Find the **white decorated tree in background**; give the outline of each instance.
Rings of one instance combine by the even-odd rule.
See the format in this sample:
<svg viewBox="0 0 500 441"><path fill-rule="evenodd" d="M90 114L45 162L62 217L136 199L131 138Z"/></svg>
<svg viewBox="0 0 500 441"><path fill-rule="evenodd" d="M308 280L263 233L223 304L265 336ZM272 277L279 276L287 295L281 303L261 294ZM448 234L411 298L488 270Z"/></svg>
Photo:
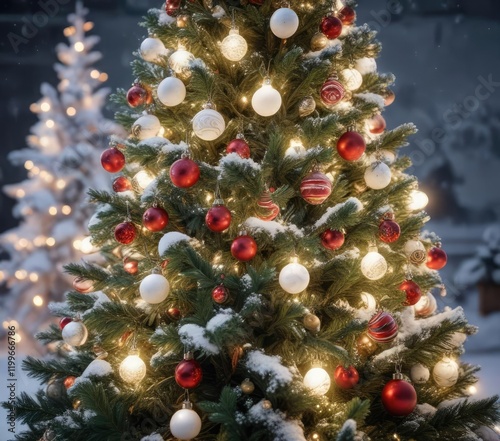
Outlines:
<svg viewBox="0 0 500 441"><path fill-rule="evenodd" d="M367 25L357 26L354 2L250 0L167 0L165 8L150 11L144 21L149 32L132 67L138 83L114 97L122 106L117 118L130 133L125 139L115 139L101 157L101 164L114 178L113 192L93 190L89 193L100 207L90 229L93 243L104 251L105 264L68 264L67 271L79 280L74 291L52 309L62 320L38 336L69 351L59 360L26 359L24 367L47 386L32 397L22 394L14 407L20 420L31 425L17 440L113 440L286 441L479 440L497 424L499 411L497 397L476 401L469 398L478 368L459 361L465 339L476 330L468 324L462 309L440 309L432 292L443 288L438 271L448 260L435 235L420 233L429 219L424 210L426 199L415 178L404 172L411 163L400 151L416 128L411 124L388 128L382 114L395 98L390 89L394 76L378 72L375 59L382 48ZM81 293L84 282L92 292Z"/></svg>
<svg viewBox="0 0 500 441"><path fill-rule="evenodd" d="M63 30L69 42L57 44L56 50L59 62L54 65L59 79L57 89L45 82L41 86L42 98L29 109L38 115L38 120L27 139L28 148L14 151L8 156L12 164L24 166L28 174L27 180L4 187L5 194L17 199L13 214L20 221L18 226L2 234L0 240L6 259L0 262L0 277L7 284L8 292L2 299L1 318L4 328L10 323L19 323L19 337L26 339L23 345L27 349L27 342L50 316L47 307L49 300L59 300L72 286L72 280L62 271L65 264L78 260L87 253L96 253L88 238L87 223L93 211L87 196L88 188L109 188L109 182L98 161L100 152L106 145L108 136L121 131L120 126L103 117L102 110L110 90L100 86L107 80L107 74L98 71L93 65L101 59L101 53L92 49L99 41L99 37L85 35L94 25L86 20L87 10L78 1L75 12L68 16L70 25Z"/></svg>

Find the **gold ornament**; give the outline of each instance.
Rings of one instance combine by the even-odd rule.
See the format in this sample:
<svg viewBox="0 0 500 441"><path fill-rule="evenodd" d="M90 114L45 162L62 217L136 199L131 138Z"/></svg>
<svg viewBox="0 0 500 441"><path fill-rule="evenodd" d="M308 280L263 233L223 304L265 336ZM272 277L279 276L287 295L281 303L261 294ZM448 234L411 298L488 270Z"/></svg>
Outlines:
<svg viewBox="0 0 500 441"><path fill-rule="evenodd" d="M267 410L271 409L272 407L272 403L268 400L263 400L261 403L263 408Z"/></svg>
<svg viewBox="0 0 500 441"><path fill-rule="evenodd" d="M357 340L356 345L358 353L362 356L368 357L369 356L374 353L377 348L376 344L365 334L362 334Z"/></svg>
<svg viewBox="0 0 500 441"><path fill-rule="evenodd" d="M75 399L72 404L73 408L74 409L76 410L80 408L81 404L81 400L77 399Z"/></svg>
<svg viewBox="0 0 500 441"><path fill-rule="evenodd" d="M253 382L250 379L246 378L241 384L240 386L242 390L242 392L246 394L250 394L254 392L255 388L255 386Z"/></svg>
<svg viewBox="0 0 500 441"><path fill-rule="evenodd" d="M304 98L300 101L299 108L299 114L301 117L305 117L311 114L315 111L316 107L316 103L313 97L312 96L308 96Z"/></svg>
<svg viewBox="0 0 500 441"><path fill-rule="evenodd" d="M320 331L321 321L315 314L309 313L304 316L303 321L304 326L308 331L316 333Z"/></svg>
<svg viewBox="0 0 500 441"><path fill-rule="evenodd" d="M417 266L423 263L427 260L427 253L425 248L421 241L417 240L410 240L405 243L404 248L404 252L408 259L412 264Z"/></svg>
<svg viewBox="0 0 500 441"><path fill-rule="evenodd" d="M177 18L177 26L180 28L184 28L188 25L187 24L189 17L190 16L182 14L184 15L179 15Z"/></svg>
<svg viewBox="0 0 500 441"><path fill-rule="evenodd" d="M328 42L328 38L322 33L317 32L312 38L311 41L311 47L312 51L317 51L321 50L325 48Z"/></svg>

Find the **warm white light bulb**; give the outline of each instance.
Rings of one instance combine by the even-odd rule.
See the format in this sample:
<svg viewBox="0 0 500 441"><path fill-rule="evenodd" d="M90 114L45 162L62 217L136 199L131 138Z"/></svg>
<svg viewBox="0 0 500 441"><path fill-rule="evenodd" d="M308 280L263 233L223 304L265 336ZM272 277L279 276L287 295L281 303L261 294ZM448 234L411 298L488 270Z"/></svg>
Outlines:
<svg viewBox="0 0 500 441"><path fill-rule="evenodd" d="M231 61L239 61L246 55L248 48L247 42L239 33L238 29L231 29L228 36L224 38L221 44L221 51L223 56L227 59Z"/></svg>
<svg viewBox="0 0 500 441"><path fill-rule="evenodd" d="M361 262L361 270L364 276L370 280L377 280L381 278L386 274L388 266L386 261L384 257L376 251L371 251L365 255Z"/></svg>
<svg viewBox="0 0 500 441"><path fill-rule="evenodd" d="M177 74L181 74L188 75L190 74L189 67L190 63L195 59L193 54L189 52L182 48L180 48L171 55L168 60L170 68Z"/></svg>
<svg viewBox="0 0 500 441"><path fill-rule="evenodd" d="M427 195L423 192L419 190L413 190L410 194L410 201L408 205L408 208L413 211L416 211L424 209L428 204L429 203L429 199Z"/></svg>
<svg viewBox="0 0 500 441"><path fill-rule="evenodd" d="M375 311L377 306L377 304L375 298L370 293L362 292L361 295L361 299L363 303L363 308L370 311Z"/></svg>
<svg viewBox="0 0 500 441"><path fill-rule="evenodd" d="M97 248L93 245L91 240L92 240L90 236L88 236L81 240L80 247L80 251L85 254L90 254L94 253L98 251L98 248Z"/></svg>
<svg viewBox="0 0 500 441"><path fill-rule="evenodd" d="M146 365L136 352L131 352L120 364L119 368L119 372L120 376L125 382L130 383L138 383L145 377L146 373Z"/></svg>
<svg viewBox="0 0 500 441"><path fill-rule="evenodd" d="M33 297L33 304L38 307L42 306L44 302L43 303L43 298L39 295L37 295Z"/></svg>
<svg viewBox="0 0 500 441"><path fill-rule="evenodd" d="M324 369L320 368L313 368L308 371L304 377L304 385L312 391L316 395L323 395L327 393L331 385L331 380L329 375Z"/></svg>
<svg viewBox="0 0 500 441"><path fill-rule="evenodd" d="M141 188L141 189L145 189L147 187L152 183L155 178L145 170L140 170L134 177L134 178L138 184Z"/></svg>
<svg viewBox="0 0 500 441"><path fill-rule="evenodd" d="M262 87L255 92L252 98L252 106L255 112L261 116L268 117L273 115L277 113L281 107L282 101L280 93L275 89L274 89L270 83L266 82Z"/></svg>

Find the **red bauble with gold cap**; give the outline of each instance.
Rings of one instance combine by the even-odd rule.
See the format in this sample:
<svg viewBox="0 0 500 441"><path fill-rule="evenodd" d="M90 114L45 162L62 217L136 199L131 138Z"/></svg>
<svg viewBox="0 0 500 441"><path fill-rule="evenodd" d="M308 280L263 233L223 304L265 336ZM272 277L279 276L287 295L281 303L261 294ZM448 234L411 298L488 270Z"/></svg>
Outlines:
<svg viewBox="0 0 500 441"><path fill-rule="evenodd" d="M144 212L143 217L143 224L149 231L156 232L162 231L168 224L169 220L168 214L163 208L159 207L150 207Z"/></svg>
<svg viewBox="0 0 500 441"><path fill-rule="evenodd" d="M132 222L127 221L119 224L115 227L114 234L115 238L119 243L124 244L128 244L132 243L135 239L137 234L137 230L135 226Z"/></svg>
<svg viewBox="0 0 500 441"><path fill-rule="evenodd" d="M399 287L400 290L405 291L406 295L406 305L415 305L420 299L422 295L421 289L418 284L417 284L411 280L405 280Z"/></svg>
<svg viewBox="0 0 500 441"><path fill-rule="evenodd" d="M118 149L116 147L112 147L103 151L100 158L102 167L109 173L116 173L122 170L125 165L125 157L123 153Z"/></svg>
<svg viewBox="0 0 500 441"><path fill-rule="evenodd" d="M381 396L383 405L386 411L392 416L401 417L411 414L414 410L417 404L417 394L414 387L408 382L403 379L404 378L402 374L395 374L393 379L388 382L383 388Z"/></svg>
<svg viewBox="0 0 500 441"><path fill-rule="evenodd" d="M321 235L321 242L324 247L331 250L337 250L343 245L345 240L345 236L343 232L337 230L327 229Z"/></svg>
<svg viewBox="0 0 500 441"><path fill-rule="evenodd" d="M250 260L254 258L257 252L257 244L254 239L250 236L246 235L242 235L233 240L231 247L231 253L237 260L245 262Z"/></svg>
<svg viewBox="0 0 500 441"><path fill-rule="evenodd" d="M135 84L127 91L127 101L130 106L134 108L143 105L152 103L152 96L150 91L144 87L139 84Z"/></svg>
<svg viewBox="0 0 500 441"><path fill-rule="evenodd" d="M219 285L213 289L211 295L214 302L218 304L222 304L226 302L228 300L229 296L229 290L222 284Z"/></svg>
<svg viewBox="0 0 500 441"><path fill-rule="evenodd" d="M337 385L343 389L350 389L354 387L359 381L359 374L354 366L350 366L346 368L340 364L335 370L334 375L334 380Z"/></svg>
<svg viewBox="0 0 500 441"><path fill-rule="evenodd" d="M121 192L129 191L133 189L132 185L128 178L124 176L120 176L116 178L115 178L112 184L112 187L114 191L118 193Z"/></svg>
<svg viewBox="0 0 500 441"><path fill-rule="evenodd" d="M350 25L354 22L356 18L356 14L355 10L351 7L347 6L344 6L340 11L338 15L338 16L341 21L343 25Z"/></svg>
<svg viewBox="0 0 500 441"><path fill-rule="evenodd" d="M338 18L332 15L329 15L322 18L320 25L320 31L329 39L334 39L340 36L342 32L342 21Z"/></svg>
<svg viewBox="0 0 500 441"><path fill-rule="evenodd" d="M447 261L447 255L445 251L438 246L436 246L431 248L428 252L426 266L431 269L436 270L440 270L446 265Z"/></svg>
<svg viewBox="0 0 500 441"><path fill-rule="evenodd" d="M339 138L337 145L337 150L340 156L344 159L348 161L356 161L362 156L366 149L366 143L362 135L357 132L353 131L348 131Z"/></svg>
<svg viewBox="0 0 500 441"><path fill-rule="evenodd" d="M207 226L211 231L216 232L222 232L228 228L229 228L231 221L231 213L229 209L221 202L213 205L208 211L205 218L205 222Z"/></svg>
<svg viewBox="0 0 500 441"><path fill-rule="evenodd" d="M392 243L398 240L401 233L401 229L398 223L394 219L394 215L391 213L387 213L379 225L379 236L380 240L386 243Z"/></svg>
<svg viewBox="0 0 500 441"><path fill-rule="evenodd" d="M191 187L197 183L199 179L200 175L200 170L197 164L192 160L188 158L181 158L173 163L170 169L170 177L172 182L176 187L183 188L187 188Z"/></svg>
<svg viewBox="0 0 500 441"><path fill-rule="evenodd" d="M181 2L181 0L166 0L165 7L166 13L171 16L172 16L176 15L180 8Z"/></svg>
<svg viewBox="0 0 500 441"><path fill-rule="evenodd" d="M303 179L300 185L300 192L303 199L308 203L312 205L318 205L324 202L330 195L332 191L332 184L329 178L324 174L318 171L313 171Z"/></svg>
<svg viewBox="0 0 500 441"><path fill-rule="evenodd" d="M236 153L242 158L246 159L250 158L250 148L247 142L242 138L236 138L231 141L228 144L226 148L226 153Z"/></svg>
<svg viewBox="0 0 500 441"><path fill-rule="evenodd" d="M191 389L197 387L202 380L203 374L201 366L197 361L193 359L191 354L189 353L185 355L184 360L180 362L177 366L175 370L175 379L178 385L183 388L187 389Z"/></svg>

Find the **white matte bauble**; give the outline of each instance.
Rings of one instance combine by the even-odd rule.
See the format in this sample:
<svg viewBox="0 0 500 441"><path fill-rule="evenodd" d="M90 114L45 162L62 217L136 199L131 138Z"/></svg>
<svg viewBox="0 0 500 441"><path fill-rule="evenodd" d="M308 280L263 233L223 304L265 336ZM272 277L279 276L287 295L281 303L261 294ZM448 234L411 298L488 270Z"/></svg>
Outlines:
<svg viewBox="0 0 500 441"><path fill-rule="evenodd" d="M168 51L161 40L157 38L148 37L141 43L140 50L140 54L142 58L146 61L150 62L154 62L159 61L159 57L168 55Z"/></svg>
<svg viewBox="0 0 500 441"><path fill-rule="evenodd" d="M127 383L136 384L140 382L144 378L146 374L146 365L139 355L135 353L131 353L120 363L119 370L120 377Z"/></svg>
<svg viewBox="0 0 500 441"><path fill-rule="evenodd" d="M136 120L132 127L132 133L135 138L142 140L156 136L162 127L160 122L158 118L154 115L147 114L140 117Z"/></svg>
<svg viewBox="0 0 500 441"><path fill-rule="evenodd" d="M184 49L179 49L173 53L169 58L168 62L171 69L177 74L181 74L188 77L191 75L190 64L195 58L193 54L189 52Z"/></svg>
<svg viewBox="0 0 500 441"><path fill-rule="evenodd" d="M358 59L355 63L355 69L362 75L368 74L371 73L375 73L377 70L377 64L375 59L370 57L365 57Z"/></svg>
<svg viewBox="0 0 500 441"><path fill-rule="evenodd" d="M419 265L423 263L427 260L427 253L425 247L421 241L417 240L408 240L405 244L403 250L409 261L414 265Z"/></svg>
<svg viewBox="0 0 500 441"><path fill-rule="evenodd" d="M414 305L415 314L421 317L426 317L432 315L436 311L437 307L437 303L435 298L432 293L429 292L421 297L419 301Z"/></svg>
<svg viewBox="0 0 500 441"><path fill-rule="evenodd" d="M226 125L223 116L215 110L211 109L204 109L197 113L192 120L193 130L198 137L207 141L212 141L221 136L225 129Z"/></svg>
<svg viewBox="0 0 500 441"><path fill-rule="evenodd" d="M268 117L273 115L277 113L281 107L282 103L282 99L280 93L269 84L265 84L253 94L252 99L252 106L256 113L264 117Z"/></svg>
<svg viewBox="0 0 500 441"><path fill-rule="evenodd" d="M170 430L173 436L181 440L190 440L196 437L200 433L202 424L201 420L199 416L196 412L191 409L185 408L186 409L181 409L174 413L170 421Z"/></svg>
<svg viewBox="0 0 500 441"><path fill-rule="evenodd" d="M363 303L363 309L365 309L369 311L375 311L377 307L377 304L375 299L374 296L369 293L363 292L361 294L361 299Z"/></svg>
<svg viewBox="0 0 500 441"><path fill-rule="evenodd" d="M364 179L367 186L373 189L378 190L382 189L388 186L391 182L392 174L389 166L382 162L375 162L370 165L367 168L364 175Z"/></svg>
<svg viewBox="0 0 500 441"><path fill-rule="evenodd" d="M72 346L79 346L83 345L87 341L88 335L88 331L85 325L80 321L73 321L64 326L62 333L63 340L68 344Z"/></svg>
<svg viewBox="0 0 500 441"><path fill-rule="evenodd" d="M170 290L170 286L168 281L163 275L159 274L150 274L143 279L140 284L139 289L140 294L143 299L147 302L151 304L156 304L160 303L165 300L168 295Z"/></svg>
<svg viewBox="0 0 500 441"><path fill-rule="evenodd" d="M278 38L285 39L290 37L295 34L299 26L299 19L296 13L292 9L288 8L280 8L275 11L271 17L270 22L270 26L271 30Z"/></svg>
<svg viewBox="0 0 500 441"><path fill-rule="evenodd" d="M360 88L363 82L363 79L361 74L358 70L354 69L345 69L341 71L341 75L342 83L346 89L351 90L349 91L354 91Z"/></svg>
<svg viewBox="0 0 500 441"><path fill-rule="evenodd" d="M387 263L385 259L382 255L375 251L369 251L363 258L361 262L361 271L365 277L371 280L378 280L386 274L388 267Z"/></svg>
<svg viewBox="0 0 500 441"><path fill-rule="evenodd" d="M316 395L325 395L330 388L331 384L331 380L329 375L324 369L320 368L313 368L308 371L304 377L303 381L305 386L309 389Z"/></svg>
<svg viewBox="0 0 500 441"><path fill-rule="evenodd" d="M426 383L429 379L430 377L430 373L429 369L425 366L421 364L415 364L411 369L410 373L410 377L413 383L418 384L422 384Z"/></svg>
<svg viewBox="0 0 500 441"><path fill-rule="evenodd" d="M160 102L166 106L172 107L178 105L183 102L186 96L186 89L184 83L179 79L175 77L169 77L162 80L157 89L157 95Z"/></svg>
<svg viewBox="0 0 500 441"><path fill-rule="evenodd" d="M239 61L246 55L248 48L247 42L239 33L238 29L231 29L228 36L224 38L220 46L222 54L225 58L231 61Z"/></svg>
<svg viewBox="0 0 500 441"><path fill-rule="evenodd" d="M305 290L309 284L310 280L310 276L308 270L302 265L298 263L290 263L283 268L280 272L279 277L279 283L283 290L291 294L297 294Z"/></svg>
<svg viewBox="0 0 500 441"><path fill-rule="evenodd" d="M438 386L443 387L449 387L453 386L457 383L459 374L459 367L457 363L452 359L448 357L445 357L435 365L433 369L432 375L434 380Z"/></svg>
<svg viewBox="0 0 500 441"><path fill-rule="evenodd" d="M424 209L427 205L429 201L429 199L427 195L423 192L419 190L413 190L410 194L410 199L409 203L408 208L413 211L418 211Z"/></svg>

